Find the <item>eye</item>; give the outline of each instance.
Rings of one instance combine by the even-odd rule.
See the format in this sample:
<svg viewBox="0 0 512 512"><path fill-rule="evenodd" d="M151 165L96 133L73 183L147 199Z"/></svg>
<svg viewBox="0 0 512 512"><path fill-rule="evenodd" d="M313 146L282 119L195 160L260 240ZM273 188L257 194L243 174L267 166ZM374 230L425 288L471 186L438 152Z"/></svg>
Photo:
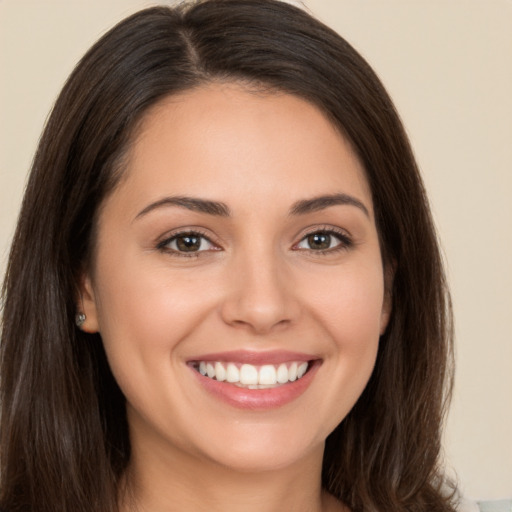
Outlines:
<svg viewBox="0 0 512 512"><path fill-rule="evenodd" d="M318 252L324 252L339 249L348 248L351 244L351 240L347 235L330 230L322 230L307 234L294 248Z"/></svg>
<svg viewBox="0 0 512 512"><path fill-rule="evenodd" d="M196 253L218 249L208 238L200 233L194 232L182 232L176 234L160 243L157 249L177 253L183 255L193 255Z"/></svg>

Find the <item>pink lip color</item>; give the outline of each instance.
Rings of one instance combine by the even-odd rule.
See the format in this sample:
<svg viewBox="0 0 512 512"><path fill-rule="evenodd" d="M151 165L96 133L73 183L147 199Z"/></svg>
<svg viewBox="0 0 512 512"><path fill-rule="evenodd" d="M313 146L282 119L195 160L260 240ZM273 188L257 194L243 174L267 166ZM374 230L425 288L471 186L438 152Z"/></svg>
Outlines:
<svg viewBox="0 0 512 512"><path fill-rule="evenodd" d="M301 362L309 361L318 359L319 357L309 354L287 351L274 351L264 352L239 350L237 351L232 351L216 353L211 353L195 357L189 361L211 361L232 362L236 363L258 365L271 364L275 365L283 363L296 361Z"/></svg>
<svg viewBox="0 0 512 512"><path fill-rule="evenodd" d="M204 376L191 366L190 368L203 388L217 398L230 405L241 409L260 410L273 409L281 407L291 402L304 393L311 383L322 362L318 359L313 360L307 359L303 353L300 358L287 358L278 362L299 361L311 361L309 369L303 377L295 381L274 388L262 389L252 389L242 388L230 383L218 381ZM199 358L193 360L214 360L218 361L227 360L244 363L248 362L247 357L242 361L238 358L231 359L234 353L230 353L230 359L219 358L213 359L207 359ZM274 362L270 363L268 356L263 359L268 364L279 364ZM251 359L251 364L256 364L255 359Z"/></svg>

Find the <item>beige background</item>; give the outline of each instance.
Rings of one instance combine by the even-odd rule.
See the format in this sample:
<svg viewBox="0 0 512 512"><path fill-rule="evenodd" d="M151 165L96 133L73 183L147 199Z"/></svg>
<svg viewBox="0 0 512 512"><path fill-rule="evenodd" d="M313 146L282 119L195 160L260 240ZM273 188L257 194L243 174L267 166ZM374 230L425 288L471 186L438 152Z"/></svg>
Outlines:
<svg viewBox="0 0 512 512"><path fill-rule="evenodd" d="M471 498L512 498L512 120L512 0L308 0L307 6L346 38L372 63L394 98L404 120L423 171L446 256L456 315L458 373L455 396L446 436L446 453L449 465L457 471L464 492ZM76 61L105 30L125 15L153 3L139 0L0 0L0 273L4 271L7 252L32 155L47 114L57 94Z"/></svg>

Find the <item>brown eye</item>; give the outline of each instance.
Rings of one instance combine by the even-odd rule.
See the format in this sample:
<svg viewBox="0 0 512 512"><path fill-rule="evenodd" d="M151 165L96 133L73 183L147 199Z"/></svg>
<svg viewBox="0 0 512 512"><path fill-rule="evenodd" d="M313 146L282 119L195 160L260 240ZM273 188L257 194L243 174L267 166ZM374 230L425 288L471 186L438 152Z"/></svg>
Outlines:
<svg viewBox="0 0 512 512"><path fill-rule="evenodd" d="M216 246L204 236L198 233L190 232L183 233L178 233L160 244L159 245L159 249L182 254L189 254L198 253L215 249Z"/></svg>
<svg viewBox="0 0 512 512"><path fill-rule="evenodd" d="M331 235L326 233L313 233L315 234L308 235L306 239L307 239L307 243L309 248L315 250L325 250L331 248Z"/></svg>
<svg viewBox="0 0 512 512"><path fill-rule="evenodd" d="M297 249L318 252L328 252L340 249L349 248L352 244L351 240L347 235L333 231L316 231L305 236L295 247Z"/></svg>
<svg viewBox="0 0 512 512"><path fill-rule="evenodd" d="M176 238L176 244L177 250L184 252L194 252L200 250L202 240L200 236L194 235L183 235L185 236L180 236Z"/></svg>

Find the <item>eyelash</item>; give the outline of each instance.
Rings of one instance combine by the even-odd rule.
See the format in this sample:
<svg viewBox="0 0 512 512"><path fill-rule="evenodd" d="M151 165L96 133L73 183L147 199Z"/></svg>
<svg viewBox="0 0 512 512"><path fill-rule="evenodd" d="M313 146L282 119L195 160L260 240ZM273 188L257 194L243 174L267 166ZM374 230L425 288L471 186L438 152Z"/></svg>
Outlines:
<svg viewBox="0 0 512 512"><path fill-rule="evenodd" d="M350 236L344 231L331 227L324 226L326 227L316 228L304 234L298 243L293 246L295 248L309 237L313 235L319 235L317 234L325 235L336 238L339 242L336 246L325 249L318 250L312 249L304 249L315 255L322 256L326 256L350 249L354 244L354 243Z"/></svg>
<svg viewBox="0 0 512 512"><path fill-rule="evenodd" d="M298 246L309 237L315 235L325 235L336 238L339 242L336 246L318 250L312 249L303 249L315 255L329 255L341 251L350 249L353 245L352 239L348 236L346 232L329 227L317 228L304 234L298 243L294 244L292 249L297 250L301 250ZM181 238L194 237L201 239L201 245L203 240L217 248L213 251L221 250L207 235L197 230L188 230L176 233L157 244L157 250L181 257L187 257L191 258L198 257L205 252L211 251L212 249L192 251L188 252L170 248L169 245Z"/></svg>
<svg viewBox="0 0 512 512"><path fill-rule="evenodd" d="M181 238L191 237L196 237L201 239L201 244L204 240L214 247L218 247L207 235L197 230L187 230L185 231L181 231L173 234L169 237L162 241L157 244L157 249L163 252L169 253L174 256L191 258L198 257L205 251L193 251L189 252L181 251L168 247L171 243ZM213 250L219 250L218 248Z"/></svg>

